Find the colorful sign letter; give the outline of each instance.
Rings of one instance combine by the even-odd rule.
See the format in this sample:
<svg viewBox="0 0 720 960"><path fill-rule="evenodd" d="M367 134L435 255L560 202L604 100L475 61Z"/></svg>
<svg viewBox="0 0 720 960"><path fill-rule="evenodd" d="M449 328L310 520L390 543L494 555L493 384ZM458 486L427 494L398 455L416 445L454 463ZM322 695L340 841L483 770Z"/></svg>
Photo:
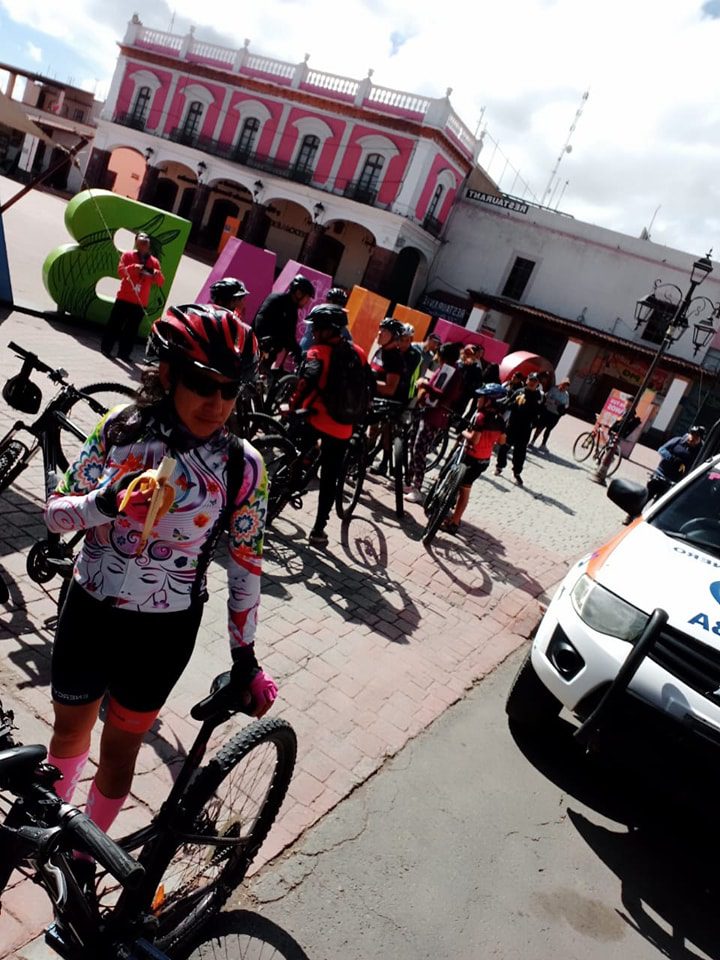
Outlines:
<svg viewBox="0 0 720 960"><path fill-rule="evenodd" d="M162 312L190 232L191 222L159 209L103 190L87 190L75 196L68 204L65 214L65 226L77 243L61 245L50 253L43 264L43 281L48 292L61 310L100 325L106 325L113 303L113 299L96 294L96 285L104 277L116 277L120 254L113 241L114 233L122 227L134 233L145 232L150 236L152 253L160 260L165 280L164 287L153 286L140 334L146 336L152 323Z"/></svg>

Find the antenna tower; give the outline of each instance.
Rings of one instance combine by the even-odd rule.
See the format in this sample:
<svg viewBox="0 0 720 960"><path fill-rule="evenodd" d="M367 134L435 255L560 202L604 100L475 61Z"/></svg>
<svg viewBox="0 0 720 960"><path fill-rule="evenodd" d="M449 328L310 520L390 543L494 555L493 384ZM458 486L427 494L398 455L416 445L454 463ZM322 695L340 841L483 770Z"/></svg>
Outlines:
<svg viewBox="0 0 720 960"><path fill-rule="evenodd" d="M559 155L556 160L546 187L541 200L541 205L546 205L546 202L553 192L553 186L561 162L564 156L572 152L571 142L572 138L589 96L589 91L585 91L582 96L580 103L569 130L567 138Z"/></svg>

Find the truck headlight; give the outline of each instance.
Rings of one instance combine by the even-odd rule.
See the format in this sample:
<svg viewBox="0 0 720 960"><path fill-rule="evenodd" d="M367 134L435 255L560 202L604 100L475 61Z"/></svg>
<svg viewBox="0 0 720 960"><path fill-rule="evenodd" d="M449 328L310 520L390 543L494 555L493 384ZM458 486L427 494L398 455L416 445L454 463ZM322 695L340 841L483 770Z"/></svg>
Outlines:
<svg viewBox="0 0 720 960"><path fill-rule="evenodd" d="M598 632L632 642L637 639L646 625L649 618L646 614L603 587L586 575L582 575L571 591L571 598L574 609L583 622Z"/></svg>

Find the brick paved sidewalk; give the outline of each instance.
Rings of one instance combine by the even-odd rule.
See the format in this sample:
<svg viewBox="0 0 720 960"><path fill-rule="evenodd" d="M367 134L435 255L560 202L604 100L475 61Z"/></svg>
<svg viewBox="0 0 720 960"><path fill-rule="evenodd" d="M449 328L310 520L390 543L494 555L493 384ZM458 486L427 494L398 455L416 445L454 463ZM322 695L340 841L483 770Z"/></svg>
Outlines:
<svg viewBox="0 0 720 960"><path fill-rule="evenodd" d="M551 437L555 453L529 457L523 490L495 476L478 481L461 536L439 534L430 553L421 544L423 508L410 504L402 524L393 516L391 491L384 482L370 480L355 517L345 528L331 524L329 548L318 552L305 541L316 500L312 493L305 508L282 517L268 536L258 658L279 681L281 694L276 710L296 727L300 747L299 764L283 814L262 852L263 860L272 858L419 733L525 639L539 615L538 599L553 587L576 556L617 529L621 515L568 454L581 424L566 417ZM0 500L0 568L11 589L11 603L2 616L0 697L16 710L22 740L48 742L50 709L48 678L57 585L37 586L25 574L25 557L35 539L42 536L40 463L28 470ZM172 764L194 737L194 725L187 719L190 706L204 695L212 678L229 664L225 623L225 576L220 562L210 570L210 598L194 658L141 753L131 803L118 822L115 835L147 821L168 792ZM4 344L13 339L68 369L79 382L122 377L122 369L98 355L95 335L14 315L0 329L0 378L18 369ZM17 882L4 898L0 929L0 956L39 956L34 947L19 953L50 917L42 892L27 882ZM0 428L13 421L13 413L0 407ZM642 468L632 464L623 468L629 475L643 476ZM94 769L78 793L82 797Z"/></svg>

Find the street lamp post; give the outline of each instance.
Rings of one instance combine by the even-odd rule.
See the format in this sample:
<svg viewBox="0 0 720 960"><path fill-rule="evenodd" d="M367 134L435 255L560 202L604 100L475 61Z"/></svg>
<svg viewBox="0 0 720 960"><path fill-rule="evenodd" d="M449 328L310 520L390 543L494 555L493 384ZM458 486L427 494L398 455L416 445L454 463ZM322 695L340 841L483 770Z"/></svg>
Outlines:
<svg viewBox="0 0 720 960"><path fill-rule="evenodd" d="M711 307L713 317L720 316L720 305L716 305L706 297L693 297L695 290L713 270L709 251L705 256L695 261L692 268L689 286L685 294L675 284L656 282L652 293L637 301L635 313L636 329L651 318L654 312L664 303L673 303L669 293L674 290L678 298L677 305L668 321L660 344L630 405L626 410L619 425L613 442L612 435L608 442L606 452L591 480L605 486L607 474L615 456L616 448L622 441L624 426L635 413L641 398L661 358L671 345L679 339L688 327L688 312L696 304L694 312L699 313L707 304ZM715 327L711 319L706 317L694 325L693 334L694 354L706 345L715 332Z"/></svg>

